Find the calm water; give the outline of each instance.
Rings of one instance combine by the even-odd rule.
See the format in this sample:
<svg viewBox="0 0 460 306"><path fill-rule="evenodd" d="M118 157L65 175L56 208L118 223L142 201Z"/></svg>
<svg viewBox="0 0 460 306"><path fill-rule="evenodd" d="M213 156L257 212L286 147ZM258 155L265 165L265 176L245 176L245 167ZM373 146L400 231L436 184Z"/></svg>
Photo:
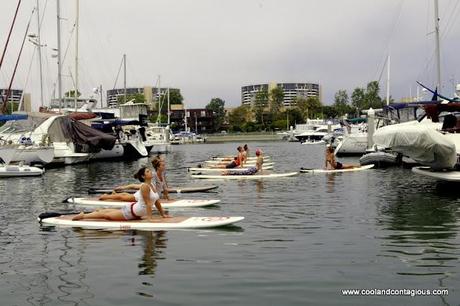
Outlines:
<svg viewBox="0 0 460 306"><path fill-rule="evenodd" d="M174 215L242 215L247 218L237 226L224 229L153 232L110 232L64 228L41 228L36 220L38 214L47 210L76 209L60 202L68 195L85 195L89 187L114 185L129 182L134 171L148 160L144 159L133 162L103 162L48 170L42 178L0 179L0 253L0 305L306 305L331 304L365 305L374 304L459 305L460 297L459 226L460 186L440 184L404 169L373 170L332 175L303 175L278 180L211 182L220 186L215 193L181 195L188 198L218 198L223 201L213 208L176 211L170 211ZM188 145L174 147L175 152L166 156L170 185L207 184L211 181L191 181L183 166L193 166L209 156L232 153L237 143ZM301 167L321 167L324 161L322 147L304 146L297 143L268 142L248 144L254 149L260 147L275 160L275 172L297 170ZM449 289L449 296L423 297L342 297L341 288L386 289ZM348 163L354 159L340 159Z"/></svg>

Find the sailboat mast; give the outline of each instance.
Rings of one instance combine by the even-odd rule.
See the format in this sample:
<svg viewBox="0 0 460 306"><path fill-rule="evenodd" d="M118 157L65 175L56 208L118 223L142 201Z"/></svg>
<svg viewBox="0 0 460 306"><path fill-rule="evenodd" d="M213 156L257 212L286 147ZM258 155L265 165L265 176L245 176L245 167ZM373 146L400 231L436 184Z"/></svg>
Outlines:
<svg viewBox="0 0 460 306"><path fill-rule="evenodd" d="M57 54L58 74L58 90L59 108L59 112L61 112L62 104L62 73L61 52L61 35L60 24L61 20L60 13L60 0L56 0L57 14Z"/></svg>
<svg viewBox="0 0 460 306"><path fill-rule="evenodd" d="M167 115L167 119L168 127L170 124L170 89L168 86L167 93L167 102L168 106Z"/></svg>
<svg viewBox="0 0 460 306"><path fill-rule="evenodd" d="M79 0L76 0L76 22L75 24L76 28L76 32L75 53L75 88L74 93L75 113L77 110L78 90L78 59L79 39Z"/></svg>
<svg viewBox="0 0 460 306"><path fill-rule="evenodd" d="M127 95L126 74L126 54L123 55L124 71L124 103L128 102L127 101Z"/></svg>
<svg viewBox="0 0 460 306"><path fill-rule="evenodd" d="M441 74L440 43L440 38L439 31L440 33L439 20L439 15L438 0L434 0L435 26L435 31L436 51L437 71L437 83L436 85L439 92L441 92Z"/></svg>
<svg viewBox="0 0 460 306"><path fill-rule="evenodd" d="M387 60L387 76L386 93L386 104L387 106L391 103L389 103L390 99L390 60L391 58L389 53Z"/></svg>
<svg viewBox="0 0 460 306"><path fill-rule="evenodd" d="M37 41L38 45L37 46L38 50L39 64L40 87L40 92L41 104L42 108L44 104L43 89L43 78L42 67L42 63L41 46L42 48L41 41L41 32L40 15L39 4L39 0L36 1L37 9Z"/></svg>

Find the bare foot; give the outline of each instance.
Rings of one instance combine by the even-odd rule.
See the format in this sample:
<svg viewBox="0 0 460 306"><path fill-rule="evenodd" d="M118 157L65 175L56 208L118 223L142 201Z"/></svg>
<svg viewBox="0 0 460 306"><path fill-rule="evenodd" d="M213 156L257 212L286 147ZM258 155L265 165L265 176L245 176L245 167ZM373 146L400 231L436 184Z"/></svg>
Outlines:
<svg viewBox="0 0 460 306"><path fill-rule="evenodd" d="M73 221L80 220L84 219L84 214L85 213L81 212L80 213L72 218Z"/></svg>

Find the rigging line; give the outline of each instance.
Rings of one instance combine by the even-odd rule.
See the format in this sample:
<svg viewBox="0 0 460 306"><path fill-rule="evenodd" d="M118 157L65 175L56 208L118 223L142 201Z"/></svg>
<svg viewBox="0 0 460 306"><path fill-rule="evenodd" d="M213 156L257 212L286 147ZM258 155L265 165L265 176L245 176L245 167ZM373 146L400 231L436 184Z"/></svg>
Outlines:
<svg viewBox="0 0 460 306"><path fill-rule="evenodd" d="M454 7L451 11L451 13L447 20L445 28L446 29L443 33L441 38L444 39L448 34L452 28L452 25L455 24L457 16L460 11L456 11L459 3L459 1L456 1ZM454 17L454 13L455 14L455 18ZM454 18L454 19L452 21L452 18Z"/></svg>
<svg viewBox="0 0 460 306"><path fill-rule="evenodd" d="M384 62L381 69L378 66L375 75L377 75L379 70L381 71L379 79L380 79L382 74L385 67L388 56L387 56L389 52L392 39L396 30L397 26L398 26L401 19L402 10L403 6L404 0L401 0L399 3L398 13L396 17L393 23L392 21L393 26L388 37L386 41L386 49L383 58L380 62Z"/></svg>
<svg viewBox="0 0 460 306"><path fill-rule="evenodd" d="M0 60L0 70L4 59L11 35L12 31L13 30L17 15L18 15L18 11L22 0L19 0L17 6L13 20L12 24L11 25L10 29L5 45L2 55L1 59Z"/></svg>
<svg viewBox="0 0 460 306"><path fill-rule="evenodd" d="M70 32L70 36L68 41L67 44L64 54L61 60L61 63L64 64L65 60L69 50L71 41L72 41L73 34L75 29L75 25ZM55 82L56 84L56 81Z"/></svg>
<svg viewBox="0 0 460 306"><path fill-rule="evenodd" d="M22 92L18 108L18 112L19 111L21 110L24 99L24 95L26 91L28 85L29 79L31 72L34 59L37 48L39 48L37 45L33 50L26 78L24 85L23 92Z"/></svg>
<svg viewBox="0 0 460 306"><path fill-rule="evenodd" d="M119 75L121 71L123 63L123 56L122 58L119 69L118 70L118 71L114 85L112 89L115 89L116 87L116 85L118 81Z"/></svg>
<svg viewBox="0 0 460 306"><path fill-rule="evenodd" d="M23 39L19 54L14 68L12 77L11 77L9 86L5 96L3 96L3 104L1 107L0 112L4 114L6 112L8 103L8 99L11 92L12 83L13 83L16 73L20 58L21 58L22 53L23 49L28 33L31 21L33 16L35 12L35 8L34 8L29 19Z"/></svg>

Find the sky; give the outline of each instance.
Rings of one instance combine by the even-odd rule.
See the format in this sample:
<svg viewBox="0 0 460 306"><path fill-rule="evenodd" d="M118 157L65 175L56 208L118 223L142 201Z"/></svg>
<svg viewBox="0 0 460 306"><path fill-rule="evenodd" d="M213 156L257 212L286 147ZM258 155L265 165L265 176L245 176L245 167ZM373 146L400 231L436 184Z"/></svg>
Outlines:
<svg viewBox="0 0 460 306"><path fill-rule="evenodd" d="M332 104L337 90L346 90L350 96L355 87L365 87L369 81L380 80L381 96L385 98L387 73L385 65L386 58L390 54L390 94L396 101L417 93L416 80L433 87L436 82L435 63L434 0L189 0L79 0L78 75L79 90L87 97L94 95L93 89L102 84L103 90L123 87L123 71L119 72L123 54L127 55L127 87L156 86L160 75L162 87L180 88L187 108L204 107L213 97L223 99L227 108L241 105L241 86L272 82L312 82L321 84L323 104ZM439 0L441 47L442 94L453 96L454 85L460 82L460 5L458 0ZM57 35L56 0L38 0L40 5L43 78L44 106L56 94L57 66L53 48L57 47ZM8 86L28 23L31 18L29 33L37 33L37 15L31 16L37 0L23 0L0 73L0 89ZM61 37L63 54L67 50L63 66L63 92L72 89L75 76L75 25L77 0L61 0L62 33ZM41 104L37 49L31 42L26 41L12 88L24 89L32 95L32 104L35 109ZM18 0L0 0L0 51L3 51Z"/></svg>

